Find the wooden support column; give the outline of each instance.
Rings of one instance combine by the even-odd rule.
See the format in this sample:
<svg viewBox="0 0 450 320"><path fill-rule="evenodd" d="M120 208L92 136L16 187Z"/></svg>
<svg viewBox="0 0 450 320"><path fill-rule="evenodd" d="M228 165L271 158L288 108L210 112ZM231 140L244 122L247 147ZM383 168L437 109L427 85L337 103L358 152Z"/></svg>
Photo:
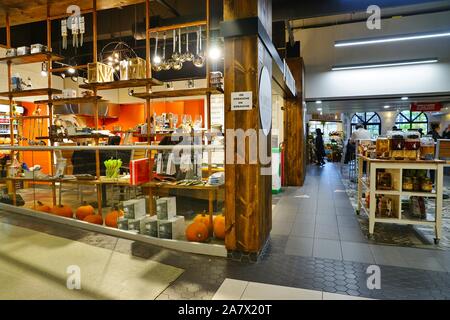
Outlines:
<svg viewBox="0 0 450 320"><path fill-rule="evenodd" d="M284 134L285 154L284 161L286 186L301 186L304 184L306 172L306 132L305 116L304 83L304 64L302 58L288 58L287 63L291 71L296 82L297 92L297 97L293 98L289 98L285 100L284 113Z"/></svg>
<svg viewBox="0 0 450 320"><path fill-rule="evenodd" d="M256 165L249 162L251 139L245 139L245 164L237 164L237 138L230 139L229 130L254 130L258 133L262 126L260 118L259 83L263 66L268 70L270 78L272 77L272 58L257 34L244 36L235 36L225 39L225 86L225 127L227 131L226 144L226 158L235 158L231 164L228 160L225 166L226 170L225 198L226 232L226 246L228 250L254 254L258 254L264 246L269 236L272 226L272 209L271 176L262 174L261 169L270 168L270 164L263 166L259 160ZM224 22L253 17L258 17L270 37L272 25L272 7L271 0L252 0L244 1L224 0ZM241 92L250 90L253 94L253 109L244 111L231 111L231 92ZM271 132L267 137L267 150L270 156ZM256 143L256 148L259 154L259 145ZM230 144L235 146L230 151Z"/></svg>

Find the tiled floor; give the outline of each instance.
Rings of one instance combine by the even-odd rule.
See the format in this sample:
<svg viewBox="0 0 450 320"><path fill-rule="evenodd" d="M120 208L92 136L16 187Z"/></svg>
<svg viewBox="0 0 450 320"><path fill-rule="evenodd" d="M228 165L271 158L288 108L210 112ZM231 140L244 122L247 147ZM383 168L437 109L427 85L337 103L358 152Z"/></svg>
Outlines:
<svg viewBox="0 0 450 320"><path fill-rule="evenodd" d="M157 297L157 299L211 299L227 278L243 281L246 287L259 289L247 291L250 298L258 298L257 294L264 289L275 290L274 286L289 287L288 292L299 295L305 293L302 289L322 293L322 297L344 298L361 297L380 299L450 299L450 251L444 251L380 245L369 242L358 227L358 221L340 180L337 167L328 163L325 168L309 167L306 185L301 188L286 188L282 194L274 196L274 230L258 262L252 264L242 263L225 259L184 253L80 230L54 223L46 222L37 219L0 211L0 222L11 225L15 225L75 241L157 262L185 270L181 276ZM375 263L381 268L381 290L370 290L367 286L367 267ZM243 297L242 291L238 299Z"/></svg>
<svg viewBox="0 0 450 320"><path fill-rule="evenodd" d="M375 263L387 265L436 271L449 271L448 261L450 253L444 251L380 245L370 243L361 229L360 224L348 197L341 179L338 165L329 164L323 168L309 167L308 178L304 187L300 188L289 188L280 198L274 210L273 230L272 234L287 237L284 253L290 255L357 262L371 264ZM433 245L431 249L437 249Z"/></svg>
<svg viewBox="0 0 450 320"><path fill-rule="evenodd" d="M356 297L345 295L331 293L315 290L311 290L282 286L273 285L261 283L251 282L232 279L225 279L213 298L213 300L369 300L366 298Z"/></svg>

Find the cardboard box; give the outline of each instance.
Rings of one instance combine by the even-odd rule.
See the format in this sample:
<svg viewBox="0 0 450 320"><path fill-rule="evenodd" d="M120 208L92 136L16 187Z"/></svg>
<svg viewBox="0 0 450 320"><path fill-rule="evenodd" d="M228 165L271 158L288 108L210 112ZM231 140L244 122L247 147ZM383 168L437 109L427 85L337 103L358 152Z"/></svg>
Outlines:
<svg viewBox="0 0 450 320"><path fill-rule="evenodd" d="M122 217L118 219L118 229L123 230L128 230L128 219L124 217Z"/></svg>
<svg viewBox="0 0 450 320"><path fill-rule="evenodd" d="M146 216L146 217L142 219L141 229L141 233L148 236L158 238L159 235L158 230L158 221L156 216Z"/></svg>
<svg viewBox="0 0 450 320"><path fill-rule="evenodd" d="M169 220L175 218L177 210L176 209L176 197L163 197L165 198L160 198L156 200L156 209L158 220Z"/></svg>
<svg viewBox="0 0 450 320"><path fill-rule="evenodd" d="M45 52L47 51L47 47L41 44L35 44L31 45L31 54L35 54Z"/></svg>
<svg viewBox="0 0 450 320"><path fill-rule="evenodd" d="M110 82L114 81L114 68L111 66L98 62L94 63L89 63L88 66L88 82L91 83L97 83Z"/></svg>
<svg viewBox="0 0 450 320"><path fill-rule="evenodd" d="M176 216L175 218L168 220L160 220L158 223L158 230L159 238L166 239L177 239L184 238L185 230L185 220L184 216Z"/></svg>
<svg viewBox="0 0 450 320"><path fill-rule="evenodd" d="M30 47L22 46L24 47L21 47L17 48L17 56L27 55L30 54Z"/></svg>
<svg viewBox="0 0 450 320"><path fill-rule="evenodd" d="M133 58L128 60L128 78L131 79L145 79L146 77L146 60L138 57L137 58Z"/></svg>
<svg viewBox="0 0 450 320"><path fill-rule="evenodd" d="M146 216L146 201L145 197L140 199L130 200L122 202L124 214L125 219L126 218L135 220Z"/></svg>
<svg viewBox="0 0 450 320"><path fill-rule="evenodd" d="M77 96L77 91L72 89L63 89L63 98L76 98Z"/></svg>

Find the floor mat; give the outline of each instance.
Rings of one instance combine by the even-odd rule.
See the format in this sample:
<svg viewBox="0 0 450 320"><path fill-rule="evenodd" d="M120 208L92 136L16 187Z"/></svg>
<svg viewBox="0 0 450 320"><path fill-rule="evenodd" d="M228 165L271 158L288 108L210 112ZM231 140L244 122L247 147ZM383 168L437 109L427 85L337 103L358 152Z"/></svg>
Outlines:
<svg viewBox="0 0 450 320"><path fill-rule="evenodd" d="M150 300L155 299L174 281L182 274L184 270L156 262L62 238L53 236L8 224L0 223L0 299L31 299L35 300L48 299L64 300L79 299L97 299ZM81 290L68 290L67 285L68 281L72 284L76 283L75 276L79 266Z"/></svg>
<svg viewBox="0 0 450 320"><path fill-rule="evenodd" d="M375 227L374 239L374 243L400 246L413 247L432 249L439 249L450 250L450 199L444 199L443 204L442 229L442 236L439 245L434 245L435 232L434 228L425 226L417 226L401 225L377 223ZM357 209L357 184L349 179L348 166L341 166L341 178L353 207ZM367 216L363 214L358 220L364 233L368 234L369 225ZM435 201L427 201L427 208L428 212L434 212L435 205ZM450 194L448 183L444 183L444 194Z"/></svg>

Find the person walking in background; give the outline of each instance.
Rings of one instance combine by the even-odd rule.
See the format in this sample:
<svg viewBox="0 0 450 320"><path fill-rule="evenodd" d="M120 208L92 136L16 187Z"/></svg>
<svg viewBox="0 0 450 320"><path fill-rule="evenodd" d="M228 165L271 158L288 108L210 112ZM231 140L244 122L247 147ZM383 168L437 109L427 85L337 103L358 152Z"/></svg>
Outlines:
<svg viewBox="0 0 450 320"><path fill-rule="evenodd" d="M448 124L447 128L444 130L443 134L443 138L446 139L450 139L450 124Z"/></svg>
<svg viewBox="0 0 450 320"><path fill-rule="evenodd" d="M356 130L352 133L351 138L351 142L354 143L355 143L360 140L369 140L371 139L371 135L369 131L365 129L363 125L361 124L357 124L356 126Z"/></svg>
<svg viewBox="0 0 450 320"><path fill-rule="evenodd" d="M429 136L430 134L436 143L438 139L442 139L442 138L439 133L440 129L440 124L436 122L435 123L431 123L431 131L427 133Z"/></svg>
<svg viewBox="0 0 450 320"><path fill-rule="evenodd" d="M316 131L315 145L315 149L317 161L317 165L321 166L325 165L324 157L325 155L325 151L323 137L323 133L322 133L320 128L317 128Z"/></svg>

